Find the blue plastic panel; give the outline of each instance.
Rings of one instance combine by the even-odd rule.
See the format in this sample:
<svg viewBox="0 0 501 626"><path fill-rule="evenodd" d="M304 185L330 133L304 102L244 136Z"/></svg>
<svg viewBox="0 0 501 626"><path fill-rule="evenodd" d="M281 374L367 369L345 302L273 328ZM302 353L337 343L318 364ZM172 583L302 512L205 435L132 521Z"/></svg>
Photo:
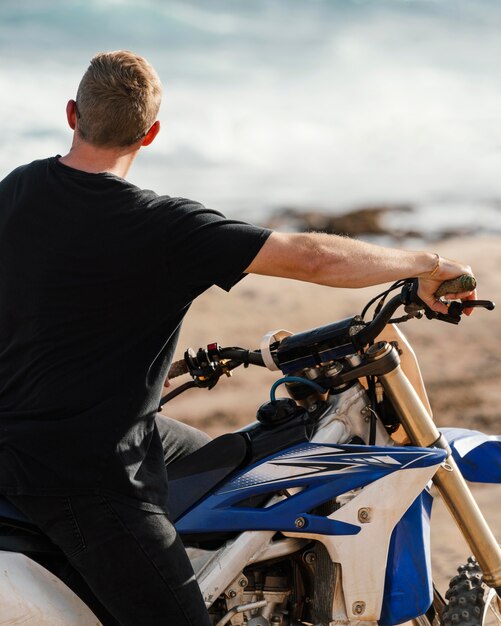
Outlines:
<svg viewBox="0 0 501 626"><path fill-rule="evenodd" d="M430 550L430 517L433 498L427 491L423 491L394 528L391 539L385 581L385 588L382 612L379 624L386 626L391 626L405 622L424 614L432 603L433 595Z"/></svg>
<svg viewBox="0 0 501 626"><path fill-rule="evenodd" d="M466 480L473 482L494 483L501 483L501 436L487 435L478 431L456 428L441 428L440 430L450 444L454 458Z"/></svg>

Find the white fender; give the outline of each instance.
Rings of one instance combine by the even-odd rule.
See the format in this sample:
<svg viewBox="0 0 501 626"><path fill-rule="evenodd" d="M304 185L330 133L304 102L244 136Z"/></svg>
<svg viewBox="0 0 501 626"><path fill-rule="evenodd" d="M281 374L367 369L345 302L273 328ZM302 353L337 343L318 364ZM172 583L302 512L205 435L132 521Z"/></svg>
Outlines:
<svg viewBox="0 0 501 626"><path fill-rule="evenodd" d="M100 622L86 605L57 577L41 566L24 555L17 553L0 551L0 625L24 624L34 626L101 626Z"/></svg>

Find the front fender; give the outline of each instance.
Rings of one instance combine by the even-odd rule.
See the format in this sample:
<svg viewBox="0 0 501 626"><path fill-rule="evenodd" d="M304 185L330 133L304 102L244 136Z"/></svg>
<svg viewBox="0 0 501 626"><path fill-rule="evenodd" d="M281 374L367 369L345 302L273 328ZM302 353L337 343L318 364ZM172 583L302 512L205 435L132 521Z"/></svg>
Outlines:
<svg viewBox="0 0 501 626"><path fill-rule="evenodd" d="M453 456L459 468L465 479L472 482L491 483L501 483L501 436L489 435L473 430L457 428L439 428L451 447Z"/></svg>

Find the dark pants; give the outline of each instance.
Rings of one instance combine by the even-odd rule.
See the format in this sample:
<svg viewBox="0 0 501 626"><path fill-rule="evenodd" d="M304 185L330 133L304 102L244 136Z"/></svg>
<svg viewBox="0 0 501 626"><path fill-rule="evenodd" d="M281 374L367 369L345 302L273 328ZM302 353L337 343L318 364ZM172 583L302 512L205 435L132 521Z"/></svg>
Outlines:
<svg viewBox="0 0 501 626"><path fill-rule="evenodd" d="M211 623L190 563L180 539L166 515L144 511L102 496L9 496L10 500L49 536L63 551L72 565L105 608L117 620L106 620L102 613L97 615L104 623L118 623L122 626L210 626ZM209 439L204 433L159 415L157 422L164 446L166 464L203 446Z"/></svg>

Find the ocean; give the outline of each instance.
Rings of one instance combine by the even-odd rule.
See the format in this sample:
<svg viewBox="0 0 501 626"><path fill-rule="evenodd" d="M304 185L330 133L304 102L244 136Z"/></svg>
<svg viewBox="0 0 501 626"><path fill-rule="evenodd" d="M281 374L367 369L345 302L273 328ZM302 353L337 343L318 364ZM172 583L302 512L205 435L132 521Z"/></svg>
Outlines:
<svg viewBox="0 0 501 626"><path fill-rule="evenodd" d="M18 164L67 151L72 137L65 119L65 103L75 95L80 78L93 54L101 50L129 49L145 56L156 68L166 89L160 115L162 130L154 144L142 150L129 176L133 183L162 193L196 199L233 217L264 223L271 213L284 207L341 212L364 206L406 203L415 207L415 213L393 216L418 228L501 233L501 37L501 2L488 0L0 0L0 179Z"/></svg>

